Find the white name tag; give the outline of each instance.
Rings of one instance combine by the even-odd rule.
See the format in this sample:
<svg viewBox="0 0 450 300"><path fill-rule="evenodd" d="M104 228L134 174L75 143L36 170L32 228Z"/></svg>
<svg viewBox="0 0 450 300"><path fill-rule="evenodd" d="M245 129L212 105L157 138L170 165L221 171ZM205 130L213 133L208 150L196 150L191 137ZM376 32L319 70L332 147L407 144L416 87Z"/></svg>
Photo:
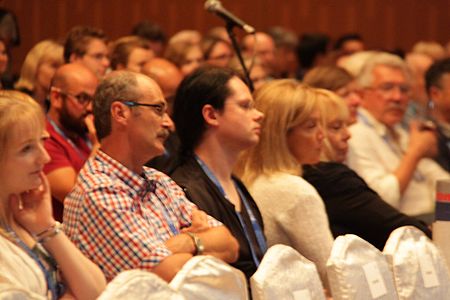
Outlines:
<svg viewBox="0 0 450 300"><path fill-rule="evenodd" d="M364 273L369 286L370 291L373 299L375 299L388 293L382 276L381 275L379 268L376 262L372 262L363 266Z"/></svg>
<svg viewBox="0 0 450 300"><path fill-rule="evenodd" d="M421 254L418 254L420 268L424 283L424 288L429 288L439 286L439 281L437 277L436 271L433 264L432 265L432 260L429 254L425 253Z"/></svg>
<svg viewBox="0 0 450 300"><path fill-rule="evenodd" d="M301 289L303 290L298 290L293 292L293 294L294 300L312 300L311 295L309 289Z"/></svg>

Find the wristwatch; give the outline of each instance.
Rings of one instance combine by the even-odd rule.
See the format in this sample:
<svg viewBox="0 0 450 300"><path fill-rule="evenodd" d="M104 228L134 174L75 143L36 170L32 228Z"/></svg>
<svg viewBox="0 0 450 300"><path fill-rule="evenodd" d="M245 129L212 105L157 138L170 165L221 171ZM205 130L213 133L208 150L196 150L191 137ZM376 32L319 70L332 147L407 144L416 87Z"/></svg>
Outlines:
<svg viewBox="0 0 450 300"><path fill-rule="evenodd" d="M195 234L190 232L186 232L187 235L191 237L194 243L195 248L195 252L194 255L202 255L204 251L204 247L203 243L199 237Z"/></svg>

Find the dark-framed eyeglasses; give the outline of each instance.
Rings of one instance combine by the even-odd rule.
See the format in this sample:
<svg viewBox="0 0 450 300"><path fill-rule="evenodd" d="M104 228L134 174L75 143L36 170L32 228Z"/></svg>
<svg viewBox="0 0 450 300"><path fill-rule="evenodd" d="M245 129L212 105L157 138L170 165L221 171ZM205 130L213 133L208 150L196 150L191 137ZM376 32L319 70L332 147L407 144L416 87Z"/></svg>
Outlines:
<svg viewBox="0 0 450 300"><path fill-rule="evenodd" d="M88 94L84 92L82 92L76 95L73 94L68 92L64 92L58 88L51 87L53 88L51 89L56 91L65 97L70 97L76 100L80 105L85 106L86 106L92 102L94 98L93 96Z"/></svg>
<svg viewBox="0 0 450 300"><path fill-rule="evenodd" d="M166 105L162 103L152 104L133 101L129 100L131 101L120 101L124 104L130 107L135 107L140 106L149 107L153 109L153 110L158 116L163 117L166 112Z"/></svg>

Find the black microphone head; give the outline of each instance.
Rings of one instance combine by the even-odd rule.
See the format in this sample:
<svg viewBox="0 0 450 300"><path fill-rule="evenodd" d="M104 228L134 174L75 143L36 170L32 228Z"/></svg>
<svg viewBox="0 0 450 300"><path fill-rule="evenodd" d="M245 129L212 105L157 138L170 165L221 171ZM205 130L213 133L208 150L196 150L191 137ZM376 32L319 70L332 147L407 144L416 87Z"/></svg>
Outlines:
<svg viewBox="0 0 450 300"><path fill-rule="evenodd" d="M212 12L216 12L218 9L222 8L221 2L217 0L207 0L204 5L204 8L208 11Z"/></svg>

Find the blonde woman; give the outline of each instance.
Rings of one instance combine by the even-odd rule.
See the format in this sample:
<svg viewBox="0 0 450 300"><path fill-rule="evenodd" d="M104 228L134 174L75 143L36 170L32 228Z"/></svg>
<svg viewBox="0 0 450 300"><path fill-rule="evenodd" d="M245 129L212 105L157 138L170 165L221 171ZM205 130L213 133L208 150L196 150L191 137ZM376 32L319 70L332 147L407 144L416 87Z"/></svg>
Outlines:
<svg viewBox="0 0 450 300"><path fill-rule="evenodd" d="M49 185L42 171L44 164L49 161L49 157L43 146L44 132L44 115L40 106L28 96L14 91L1 91L0 96L0 260L0 295L21 296L28 299L57 299L64 295L71 295L78 299L96 299L107 284L100 269L85 257L81 253L70 241L63 232L61 225L53 220Z"/></svg>
<svg viewBox="0 0 450 300"><path fill-rule="evenodd" d="M386 241L392 231L399 227L409 225L417 227L429 236L432 234L425 224L411 217L404 215L381 199L377 193L368 187L365 181L343 163L346 159L350 134L348 130L350 119L348 107L350 103L331 92L323 91L325 97L321 99L320 108L321 120L325 133L324 147L322 153L322 162L313 166L305 166L303 177L317 189L325 204L332 232L335 237L344 234L356 234L372 244L379 249L383 249Z"/></svg>
<svg viewBox="0 0 450 300"><path fill-rule="evenodd" d="M58 42L51 40L43 40L35 45L28 53L22 66L20 77L15 85L15 89L23 92L33 97L42 107L46 107L46 99L50 86L52 78L57 68L63 64L63 46Z"/></svg>
<svg viewBox="0 0 450 300"><path fill-rule="evenodd" d="M279 243L290 245L307 258L315 263L325 287L327 285L325 265L331 250L333 239L329 226L324 204L316 190L302 178L301 164L313 164L319 162L322 147L323 133L320 125L319 114L319 102L322 95L319 91L301 84L294 80L287 79L270 81L255 92L255 108L265 114L259 144L243 154L238 167L237 173L248 187L262 214L265 227L266 238L269 246Z"/></svg>

